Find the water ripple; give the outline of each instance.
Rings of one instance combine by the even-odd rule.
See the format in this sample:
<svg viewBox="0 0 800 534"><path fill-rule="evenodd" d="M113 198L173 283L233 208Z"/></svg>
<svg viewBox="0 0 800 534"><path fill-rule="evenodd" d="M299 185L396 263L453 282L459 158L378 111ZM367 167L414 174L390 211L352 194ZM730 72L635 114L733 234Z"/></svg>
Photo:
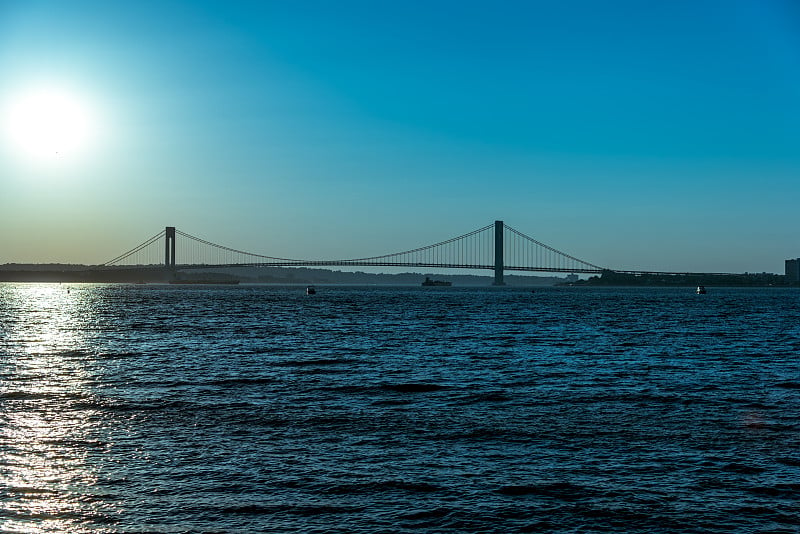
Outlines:
<svg viewBox="0 0 800 534"><path fill-rule="evenodd" d="M89 285L0 284L0 517L7 532L539 532L795 532L798 526L800 398L796 356L800 343L800 294L794 290L715 289L699 299L690 289L541 289L533 300L525 289L323 288L311 299L298 288Z"/></svg>

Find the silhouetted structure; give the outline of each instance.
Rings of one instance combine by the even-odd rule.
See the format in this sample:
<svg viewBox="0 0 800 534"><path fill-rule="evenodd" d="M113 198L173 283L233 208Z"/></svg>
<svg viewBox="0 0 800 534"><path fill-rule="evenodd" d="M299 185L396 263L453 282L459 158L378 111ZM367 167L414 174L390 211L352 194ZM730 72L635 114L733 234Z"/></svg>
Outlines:
<svg viewBox="0 0 800 534"><path fill-rule="evenodd" d="M504 225L503 221L495 221L495 236L494 243L495 247L494 252L494 280L493 285L497 286L501 286L505 285L503 278L504 263L503 259L504 251L503 237L504 231Z"/></svg>
<svg viewBox="0 0 800 534"><path fill-rule="evenodd" d="M785 260L785 275L788 281L794 283L800 282L800 258L796 259L789 259Z"/></svg>
<svg viewBox="0 0 800 534"><path fill-rule="evenodd" d="M193 236L173 227L166 227L164 233L159 233L132 249L101 265L101 267L156 267L170 271L214 267L281 267L338 266L446 268L451 269L485 269L494 271L493 285L505 286L504 271L559 272L597 274L603 271L601 267L566 254L542 243L497 220L491 224L465 234L433 244L399 252L375 256L339 260L317 259L290 259L248 252L221 245Z"/></svg>
<svg viewBox="0 0 800 534"><path fill-rule="evenodd" d="M234 267L379 267L466 269L494 270L493 285L505 286L504 271L518 271L602 275L602 283L632 281L638 285L646 281L673 284L680 280L684 283L691 279L698 285L703 283L702 277L713 275L738 276L733 273L695 273L628 270L610 270L574 257L545 244L505 224L499 219L490 224L468 233L429 245L383 255L345 259L292 259L253 253L218 244L193 236L173 227L169 227L130 250L100 265L98 269L129 268L157 268L169 273L191 269ZM787 261L787 273L791 272L794 279L800 281L799 259ZM780 276L780 284L800 282L789 282L788 277ZM162 235L164 255L160 251ZM177 236L182 238L177 244Z"/></svg>
<svg viewBox="0 0 800 534"><path fill-rule="evenodd" d="M264 267L297 268L320 267L367 267L468 269L493 270L492 284L505 286L504 271L570 273L568 282L607 285L800 285L800 258L785 260L786 275L766 273L702 273L605 269L555 249L497 220L476 230L433 244L384 255L333 260L329 259L292 259L253 253L213 243L186 233L174 227L169 227L109 261L90 267L16 270L13 265L0 269L0 279L7 281L119 281L152 282L199 278L188 275L183 271L201 269L207 272L203 279L221 283L222 279L208 275L208 269ZM584 282L577 280L577 273L597 275Z"/></svg>
<svg viewBox="0 0 800 534"><path fill-rule="evenodd" d="M176 261L176 227L165 227L165 267L175 267Z"/></svg>

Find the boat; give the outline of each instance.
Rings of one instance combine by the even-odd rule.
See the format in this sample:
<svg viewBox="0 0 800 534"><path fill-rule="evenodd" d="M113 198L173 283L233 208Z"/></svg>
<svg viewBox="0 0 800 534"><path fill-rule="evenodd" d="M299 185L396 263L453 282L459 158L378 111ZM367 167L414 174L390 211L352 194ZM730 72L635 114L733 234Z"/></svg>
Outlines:
<svg viewBox="0 0 800 534"><path fill-rule="evenodd" d="M313 286L308 286L306 289L306 294L308 295L312 295L316 294L316 290L314 286L312 285Z"/></svg>
<svg viewBox="0 0 800 534"><path fill-rule="evenodd" d="M211 279L180 279L176 280L170 280L168 284L185 285L216 285L220 284L225 285L236 285L241 282L238 280L229 280L223 279L219 280Z"/></svg>
<svg viewBox="0 0 800 534"><path fill-rule="evenodd" d="M440 286L444 287L453 285L448 281L433 280L426 276L425 280L422 282L422 286Z"/></svg>
<svg viewBox="0 0 800 534"><path fill-rule="evenodd" d="M706 294L706 290L704 286L700 285L701 286L697 286L696 293L699 294Z"/></svg>

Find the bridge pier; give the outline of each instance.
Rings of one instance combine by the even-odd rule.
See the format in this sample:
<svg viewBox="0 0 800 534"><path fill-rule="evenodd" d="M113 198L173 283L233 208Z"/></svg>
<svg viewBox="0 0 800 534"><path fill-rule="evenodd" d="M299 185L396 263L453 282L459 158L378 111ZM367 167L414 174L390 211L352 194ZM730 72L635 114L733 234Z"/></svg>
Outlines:
<svg viewBox="0 0 800 534"><path fill-rule="evenodd" d="M165 227L165 267L170 268L175 268L175 254L176 246L175 248L176 228L174 227Z"/></svg>
<svg viewBox="0 0 800 534"><path fill-rule="evenodd" d="M503 257L504 245L503 241L504 225L503 221L495 221L495 237L494 235L495 253L494 280L493 286L503 286L505 285L503 277L504 266Z"/></svg>

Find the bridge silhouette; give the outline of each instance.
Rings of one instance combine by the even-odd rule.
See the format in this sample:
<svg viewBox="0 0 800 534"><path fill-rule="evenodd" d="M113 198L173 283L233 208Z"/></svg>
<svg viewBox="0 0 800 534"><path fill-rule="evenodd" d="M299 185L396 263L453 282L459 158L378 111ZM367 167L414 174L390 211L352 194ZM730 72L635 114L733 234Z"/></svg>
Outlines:
<svg viewBox="0 0 800 534"><path fill-rule="evenodd" d="M135 247L102 264L100 268L152 268L177 270L237 267L394 267L475 270L490 270L494 272L494 285L504 285L504 271L585 274L600 274L605 271L627 274L711 274L707 273L683 273L608 269L578 258L543 243L499 221L456 237L418 248L376 256L344 259L292 259L249 252L214 243L171 227L166 228Z"/></svg>

